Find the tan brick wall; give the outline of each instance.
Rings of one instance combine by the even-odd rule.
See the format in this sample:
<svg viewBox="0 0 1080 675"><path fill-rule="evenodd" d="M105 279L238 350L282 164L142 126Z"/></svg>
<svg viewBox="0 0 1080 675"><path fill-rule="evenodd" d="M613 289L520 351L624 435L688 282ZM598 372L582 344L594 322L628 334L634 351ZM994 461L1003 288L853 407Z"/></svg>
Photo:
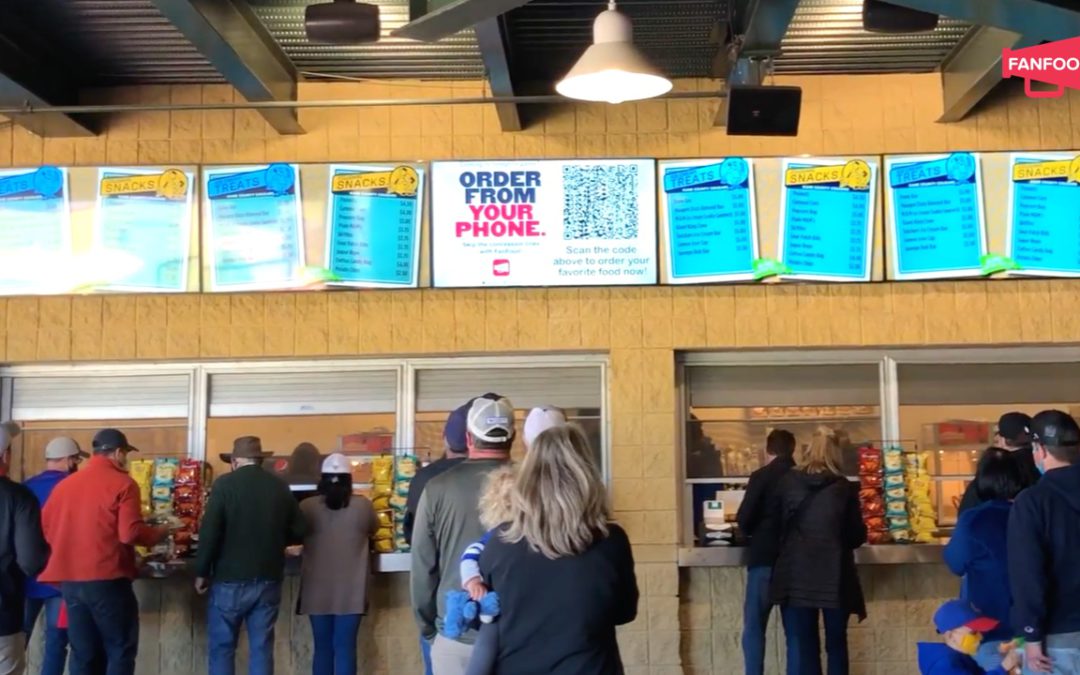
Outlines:
<svg viewBox="0 0 1080 675"><path fill-rule="evenodd" d="M613 498L634 543L644 595L639 619L620 634L630 675L676 674L692 653L695 672L730 672L739 593L711 593L711 624L679 616L679 576L676 567L678 456L675 447L674 350L699 348L1080 342L1080 284L1071 281L969 282L894 285L595 289L367 292L0 299L0 360L10 362L90 360L588 350L610 352ZM114 116L101 138L42 140L17 128L0 128L0 165L174 163L624 156L675 157L734 154L767 155L1080 148L1080 94L1035 102L1013 94L996 97L963 123L941 126L939 76L927 76L776 78L804 86L802 129L797 138L731 138L711 125L717 102L704 100L652 101L619 106L585 105L556 109L546 120L519 134L501 134L493 109L478 106L304 110L301 116L307 135L280 138L252 111L163 112ZM303 84L300 94L307 99L479 95L483 87L474 83L361 84ZM95 98L130 101L217 102L234 100L234 91L222 86L175 86L124 90ZM391 640L409 642L412 630L401 592L387 594L394 630L374 637L380 654L391 653ZM161 613L191 612L182 593L161 605ZM680 90L713 89L716 83L683 80ZM701 604L699 585L689 584L682 600ZM872 575L916 577L921 571L897 569ZM706 631L723 644L705 649L699 640ZM716 579L733 579L736 571L718 570ZM871 613L892 611L874 603Z"/></svg>

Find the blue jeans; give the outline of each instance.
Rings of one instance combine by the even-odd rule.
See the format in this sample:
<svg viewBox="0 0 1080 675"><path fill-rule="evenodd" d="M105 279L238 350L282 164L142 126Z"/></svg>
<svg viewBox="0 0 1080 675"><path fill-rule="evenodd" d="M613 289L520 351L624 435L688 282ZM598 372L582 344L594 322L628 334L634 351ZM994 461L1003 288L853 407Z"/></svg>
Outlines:
<svg viewBox="0 0 1080 675"><path fill-rule="evenodd" d="M781 612L787 643L787 675L821 675L821 664L819 628L818 616L820 611L824 618L827 658L827 675L848 675L849 669L847 634L847 626L850 614L846 610L787 607L782 607Z"/></svg>
<svg viewBox="0 0 1080 675"><path fill-rule="evenodd" d="M431 661L431 643L421 635L419 640L424 667L424 675L433 675Z"/></svg>
<svg viewBox="0 0 1080 675"><path fill-rule="evenodd" d="M41 669L41 675L63 675L66 666L68 651L68 635L66 629L62 629L57 626L61 606L63 602L62 597L57 596L43 599L39 598L25 598L24 630L28 644L32 636L37 620L43 609L45 613L45 636L44 651Z"/></svg>
<svg viewBox="0 0 1080 675"><path fill-rule="evenodd" d="M309 617L312 629L314 646L313 667L313 675L357 675L357 638L362 616L358 614L350 615L313 615Z"/></svg>
<svg viewBox="0 0 1080 675"><path fill-rule="evenodd" d="M744 658L744 672L748 675L762 675L764 667L767 626L772 607L769 594L772 568L767 566L758 566L747 569L746 590L743 611L742 647Z"/></svg>
<svg viewBox="0 0 1080 675"><path fill-rule="evenodd" d="M138 605L130 579L120 579L110 581L68 582L62 583L62 592L68 615L68 636L71 647L69 675L134 675L139 635Z"/></svg>
<svg viewBox="0 0 1080 675"><path fill-rule="evenodd" d="M1080 672L1080 649L1074 648L1064 648L1046 647L1044 644L1044 653L1052 660L1052 675L1074 675ZM1024 668L1023 672L1027 675L1036 675L1034 671Z"/></svg>
<svg viewBox="0 0 1080 675"><path fill-rule="evenodd" d="M207 632L209 659L209 675L235 675L235 654L242 623L246 625L249 647L249 675L272 675L274 668L274 630L280 607L282 594L281 582L259 581L242 582L213 582L210 591Z"/></svg>

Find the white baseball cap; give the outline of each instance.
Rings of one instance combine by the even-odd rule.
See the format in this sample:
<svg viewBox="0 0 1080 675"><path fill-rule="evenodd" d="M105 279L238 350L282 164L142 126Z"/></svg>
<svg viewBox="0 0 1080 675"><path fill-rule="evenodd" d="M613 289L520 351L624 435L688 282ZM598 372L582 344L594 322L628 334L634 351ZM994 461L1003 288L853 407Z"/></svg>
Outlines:
<svg viewBox="0 0 1080 675"><path fill-rule="evenodd" d="M46 460L58 460L76 456L87 457L87 453L83 452L76 441L68 437L56 437L49 441L45 449L45 456Z"/></svg>
<svg viewBox="0 0 1080 675"><path fill-rule="evenodd" d="M523 431L524 439L526 446L531 446L537 437L543 432L549 429L566 425L567 421L563 412L559 409L552 406L544 406L531 409L526 418Z"/></svg>
<svg viewBox="0 0 1080 675"><path fill-rule="evenodd" d="M512 402L505 398L488 398L482 397L474 400L469 410L467 418L467 429L474 438L493 443L508 441L514 436L515 412ZM498 430L502 430L502 434L492 433Z"/></svg>
<svg viewBox="0 0 1080 675"><path fill-rule="evenodd" d="M326 474L350 474L352 471L352 466L347 457L340 453L334 453L326 457L322 464L321 473Z"/></svg>

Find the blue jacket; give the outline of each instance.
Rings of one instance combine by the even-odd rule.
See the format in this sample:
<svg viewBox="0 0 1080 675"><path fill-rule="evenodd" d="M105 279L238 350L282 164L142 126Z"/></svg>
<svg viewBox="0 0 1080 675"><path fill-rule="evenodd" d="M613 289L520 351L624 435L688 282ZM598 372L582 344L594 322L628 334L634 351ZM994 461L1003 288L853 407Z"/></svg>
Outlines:
<svg viewBox="0 0 1080 675"><path fill-rule="evenodd" d="M40 506L43 506L58 483L69 475L66 471L45 471L25 481L25 485L35 496ZM35 577L26 581L26 597L36 599L46 599L60 596L60 591L56 587L38 583Z"/></svg>
<svg viewBox="0 0 1080 675"><path fill-rule="evenodd" d="M918 643L918 664L922 675L1007 675L1004 669L999 666L989 671L982 669L973 658L961 653L942 643Z"/></svg>
<svg viewBox="0 0 1080 675"><path fill-rule="evenodd" d="M982 503L961 513L953 535L944 552L945 562L953 573L966 579L961 597L985 615L998 621L999 627L983 636L986 641L1010 640L1017 636L1010 627L1009 620L1011 601L1008 579L1008 549L1006 541L1011 503L1003 501L992 501Z"/></svg>
<svg viewBox="0 0 1080 675"><path fill-rule="evenodd" d="M1046 635L1080 632L1080 566L1080 464L1048 471L1037 484L1023 491L1014 502L1008 524L1008 573L1013 601L1010 624L1029 642L1041 642Z"/></svg>

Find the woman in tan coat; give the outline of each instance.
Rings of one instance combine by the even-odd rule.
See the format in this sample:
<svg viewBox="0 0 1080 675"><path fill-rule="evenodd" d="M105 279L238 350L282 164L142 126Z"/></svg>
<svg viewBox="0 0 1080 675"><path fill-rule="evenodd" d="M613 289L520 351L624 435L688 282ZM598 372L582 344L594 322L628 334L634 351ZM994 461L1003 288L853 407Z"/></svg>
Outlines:
<svg viewBox="0 0 1080 675"><path fill-rule="evenodd" d="M357 638L361 619L367 609L367 593L370 570L371 541L378 527L375 511L367 498L352 494L351 466L345 456L335 452L323 462L318 494L303 501L300 507L308 523L308 534L304 540L299 612L310 617L314 642L313 675L355 675L357 671Z"/></svg>

